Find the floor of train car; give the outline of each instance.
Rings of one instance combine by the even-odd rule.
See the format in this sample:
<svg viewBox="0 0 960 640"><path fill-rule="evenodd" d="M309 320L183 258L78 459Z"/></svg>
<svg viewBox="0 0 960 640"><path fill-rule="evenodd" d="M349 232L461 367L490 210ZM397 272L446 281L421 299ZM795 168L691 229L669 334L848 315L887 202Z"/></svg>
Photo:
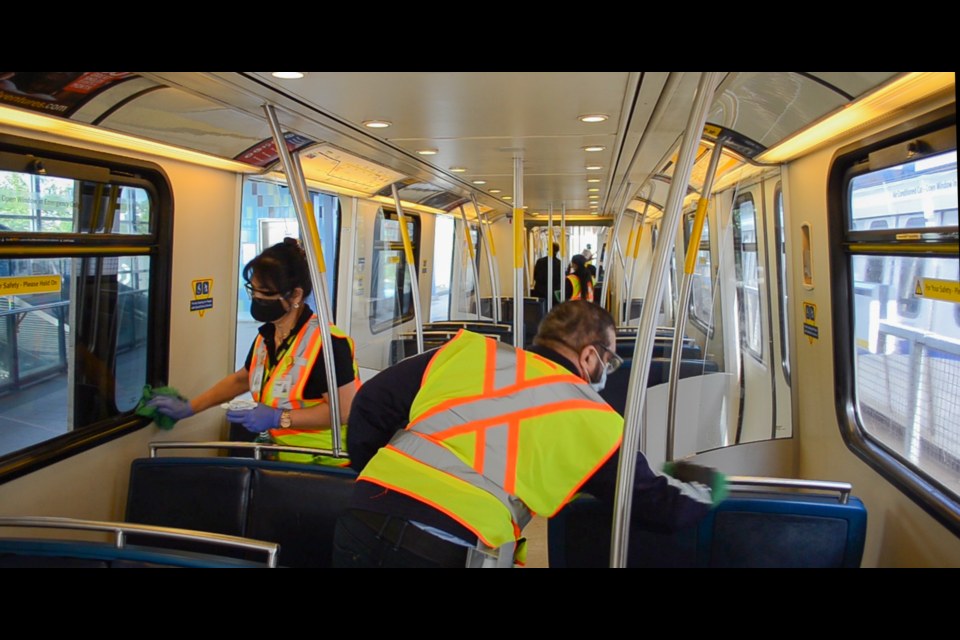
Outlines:
<svg viewBox="0 0 960 640"><path fill-rule="evenodd" d="M33 446L68 433L68 400L67 373L54 378L12 393L0 399L0 456ZM132 409L142 396L146 367L146 347L118 355L118 363L116 397L118 406L123 412Z"/></svg>

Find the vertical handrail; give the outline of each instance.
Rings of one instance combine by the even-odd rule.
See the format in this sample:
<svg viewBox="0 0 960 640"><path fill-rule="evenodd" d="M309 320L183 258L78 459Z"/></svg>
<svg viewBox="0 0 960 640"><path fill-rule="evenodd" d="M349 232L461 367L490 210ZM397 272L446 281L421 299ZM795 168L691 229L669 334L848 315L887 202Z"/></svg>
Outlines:
<svg viewBox="0 0 960 640"><path fill-rule="evenodd" d="M404 246L405 257L409 269L414 269L411 273L411 285L417 338L418 354L422 354L424 350L423 322L419 286L419 267L417 263L407 225L407 220L396 183L392 187L392 193L400 225L401 235ZM402 287L398 281L398 290Z"/></svg>
<svg viewBox="0 0 960 640"><path fill-rule="evenodd" d="M701 240L712 192L723 151L723 142L718 142L713 151L698 205L693 227L686 252L685 265L679 300L679 306L672 352L669 385L667 430L666 453L666 462L672 462L675 458L675 446L678 393L682 363L683 344L689 313L689 303L694 273L696 269Z"/></svg>
<svg viewBox="0 0 960 640"><path fill-rule="evenodd" d="M472 271L474 275L475 281L474 293L475 294L477 318L478 322L482 321L482 316L480 286L479 268L476 262L476 254L471 235L469 222L463 205L461 205L460 210L465 229L465 237L468 245ZM481 231L482 223L477 215L478 233L478 238Z"/></svg>
<svg viewBox="0 0 960 640"><path fill-rule="evenodd" d="M492 227L489 221L487 214L483 214L482 219L479 206L475 195L473 195L472 200L478 219L482 220L482 227L484 231L485 244L491 276L492 315L496 324L500 324L502 320L502 308L498 261Z"/></svg>
<svg viewBox="0 0 960 640"><path fill-rule="evenodd" d="M629 316L629 305L632 292L628 291L629 281L629 274L633 252L634 243L640 217L639 213L634 211L633 214L634 219L632 225L626 249L626 263L621 285L621 300L618 306L618 311L617 326L625 326L625 318Z"/></svg>
<svg viewBox="0 0 960 640"><path fill-rule="evenodd" d="M635 366L632 370L618 474L612 541L611 568L623 568L627 566L630 527L637 458L636 454L642 443L644 451L646 446L642 412L645 404L650 371L649 366ZM703 72L686 126L664 216L664 229L666 233L675 233L679 226L683 201L692 172L696 153L711 105L719 76L719 72ZM652 359L658 314L671 253L675 248L675 243L664 241L657 248L635 347L635 363L646 363Z"/></svg>
<svg viewBox="0 0 960 640"><path fill-rule="evenodd" d="M613 254L615 250L619 250L619 242L618 242L620 226L630 198L630 193L633 184L628 182L622 205L619 208L619 213L615 216L614 224L610 238L607 242L607 249L604 256L603 266L604 268L604 288L603 295L604 299L602 305L609 310L613 308L611 307L612 295L612 277L611 266Z"/></svg>
<svg viewBox="0 0 960 640"><path fill-rule="evenodd" d="M564 202L561 209L561 267L562 271L561 290L561 302L566 302L566 282L568 267L567 259L568 247L568 242L566 232L567 228L566 221L567 217L566 210L566 203Z"/></svg>
<svg viewBox="0 0 960 640"><path fill-rule="evenodd" d="M652 182L648 183L651 188L651 192L645 202L644 210L640 218L640 222L638 235L635 241L633 266L628 287L629 288L626 326L629 326L631 321L633 293L635 286L636 278L639 262L639 255L650 204L652 198L656 191L656 184Z"/></svg>
<svg viewBox="0 0 960 640"><path fill-rule="evenodd" d="M514 213L513 217L514 231L514 344L517 349L522 349L524 345L524 305L525 299L524 290L524 262L525 256L524 245L525 225L523 204L524 200L523 187L523 160L520 156L514 159Z"/></svg>
<svg viewBox="0 0 960 640"><path fill-rule="evenodd" d="M342 449L342 417L331 330L333 321L330 292L327 282L327 271L321 239L305 178L298 158L294 158L290 152L275 108L271 105L264 105L264 109L287 180L301 229L307 237L303 243L314 289L322 342L322 352L329 390L328 399L334 458L346 458L345 453Z"/></svg>
<svg viewBox="0 0 960 640"><path fill-rule="evenodd" d="M547 250L548 266L547 303L547 314L552 312L554 301L554 255L553 251L554 239L554 207L552 202L549 207L548 234Z"/></svg>

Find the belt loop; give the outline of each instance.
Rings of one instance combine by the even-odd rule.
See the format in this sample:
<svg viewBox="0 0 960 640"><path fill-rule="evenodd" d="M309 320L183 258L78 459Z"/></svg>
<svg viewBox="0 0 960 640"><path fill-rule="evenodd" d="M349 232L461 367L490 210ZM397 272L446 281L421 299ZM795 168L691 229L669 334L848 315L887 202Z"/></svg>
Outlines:
<svg viewBox="0 0 960 640"><path fill-rule="evenodd" d="M406 532L408 528L410 523L407 521L405 521L400 533L398 539L394 548L394 551L397 552L400 550Z"/></svg>

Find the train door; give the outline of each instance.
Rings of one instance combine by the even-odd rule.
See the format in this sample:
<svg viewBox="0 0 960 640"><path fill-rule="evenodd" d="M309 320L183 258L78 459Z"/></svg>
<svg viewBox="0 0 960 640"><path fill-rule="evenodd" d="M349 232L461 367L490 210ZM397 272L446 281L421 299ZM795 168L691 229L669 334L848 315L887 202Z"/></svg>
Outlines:
<svg viewBox="0 0 960 640"><path fill-rule="evenodd" d="M790 299L787 287L788 277L788 265L786 253L786 216L783 183L781 176L773 176L764 181L763 188L765 203L764 230L764 242L766 253L765 271L769 300L767 325L771 331L769 343L771 356L768 360L775 394L775 438L791 437L793 421L790 366Z"/></svg>

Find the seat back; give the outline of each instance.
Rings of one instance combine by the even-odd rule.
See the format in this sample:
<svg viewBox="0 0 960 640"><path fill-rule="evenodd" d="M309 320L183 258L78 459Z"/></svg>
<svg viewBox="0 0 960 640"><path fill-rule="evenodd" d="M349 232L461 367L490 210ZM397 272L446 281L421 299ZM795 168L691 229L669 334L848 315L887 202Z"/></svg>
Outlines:
<svg viewBox="0 0 960 640"><path fill-rule="evenodd" d="M325 568L331 565L333 537L337 519L346 509L356 477L352 471L315 466L228 458L172 459L140 459L133 463L127 510L127 522L226 534L280 544L280 562L283 566L299 568ZM163 547L209 553L207 548L175 543Z"/></svg>
<svg viewBox="0 0 960 640"><path fill-rule="evenodd" d="M59 540L5 539L0 541L0 569L17 568L42 569L46 568L69 569L196 568L262 568L264 564L228 558L221 555L207 555L184 552L155 547L130 546L119 550L112 544Z"/></svg>
<svg viewBox="0 0 960 640"><path fill-rule="evenodd" d="M697 529L673 534L657 534L643 530L638 523L638 515L635 511L629 542L629 567L636 568L859 568L862 561L866 535L867 513L862 501L852 497L848 504L842 504L833 496L753 492L736 494L711 513ZM567 506L549 525L550 564L552 568L601 568L609 566L613 510L591 497L582 497Z"/></svg>
<svg viewBox="0 0 960 640"><path fill-rule="evenodd" d="M635 360L625 360L624 365L608 378L607 385L600 395L604 400L622 416L625 414L630 381ZM717 363L709 361L681 361L681 379L686 379L703 375L719 372L719 367ZM654 387L669 381L670 360L661 358L652 360L650 367L650 375L647 387Z"/></svg>

